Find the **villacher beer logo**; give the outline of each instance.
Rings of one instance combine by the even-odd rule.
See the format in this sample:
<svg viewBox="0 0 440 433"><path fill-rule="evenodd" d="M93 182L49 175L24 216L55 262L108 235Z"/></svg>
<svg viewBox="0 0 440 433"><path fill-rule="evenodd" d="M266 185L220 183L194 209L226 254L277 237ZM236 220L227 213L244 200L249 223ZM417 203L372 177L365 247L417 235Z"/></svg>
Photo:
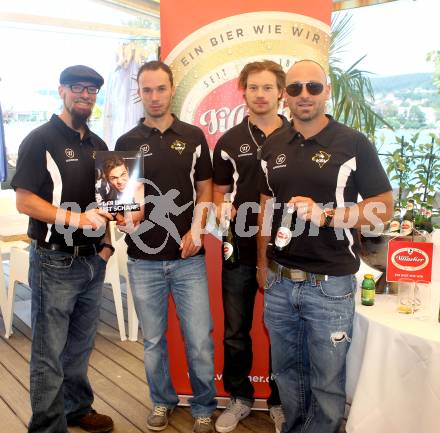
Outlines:
<svg viewBox="0 0 440 433"><path fill-rule="evenodd" d="M420 249L416 248L405 247L397 250L392 254L391 259L392 264L397 268L404 271L417 271L425 268L429 265L430 261L428 254L424 251Z"/></svg>
<svg viewBox="0 0 440 433"><path fill-rule="evenodd" d="M275 240L275 245L279 248L283 248L287 245L288 245L292 237L292 233L290 229L286 227L280 227L277 232Z"/></svg>
<svg viewBox="0 0 440 433"><path fill-rule="evenodd" d="M232 255L233 251L233 247L230 243L226 242L224 242L223 245L223 250L224 260L228 260Z"/></svg>
<svg viewBox="0 0 440 433"><path fill-rule="evenodd" d="M327 69L330 27L317 19L295 13L278 11L243 13L214 21L200 28L186 37L167 55L165 62L170 65L175 79L176 90L172 110L182 120L201 127L207 137L208 145L212 149L222 134L242 121L247 112L242 93L237 87L237 78L244 65L250 62L268 59L280 64L286 72L298 58L308 58L316 61Z"/></svg>

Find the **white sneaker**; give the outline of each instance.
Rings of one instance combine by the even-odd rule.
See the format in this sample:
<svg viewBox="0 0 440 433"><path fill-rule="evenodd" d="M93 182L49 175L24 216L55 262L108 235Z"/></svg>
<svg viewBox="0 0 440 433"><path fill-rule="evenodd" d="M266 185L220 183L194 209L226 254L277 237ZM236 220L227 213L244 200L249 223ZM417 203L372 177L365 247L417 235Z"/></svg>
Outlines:
<svg viewBox="0 0 440 433"><path fill-rule="evenodd" d="M235 429L240 421L248 416L251 412L251 406L242 400L238 399L231 399L230 403L220 416L217 419L215 425L216 431L220 433L226 433L230 432Z"/></svg>
<svg viewBox="0 0 440 433"><path fill-rule="evenodd" d="M282 427L282 426L285 421L284 413L281 405L277 405L270 407L269 412L270 412L270 416L275 425L275 432L277 433L281 433Z"/></svg>

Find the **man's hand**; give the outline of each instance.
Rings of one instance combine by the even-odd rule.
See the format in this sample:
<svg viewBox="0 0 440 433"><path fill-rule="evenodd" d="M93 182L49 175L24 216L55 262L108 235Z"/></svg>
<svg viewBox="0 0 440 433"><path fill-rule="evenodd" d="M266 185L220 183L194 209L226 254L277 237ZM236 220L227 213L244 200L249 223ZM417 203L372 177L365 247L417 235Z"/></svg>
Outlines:
<svg viewBox="0 0 440 433"><path fill-rule="evenodd" d="M288 204L293 205L297 213L297 217L305 221L310 221L317 226L320 227L323 225L323 209L319 206L309 197L295 196L289 200Z"/></svg>
<svg viewBox="0 0 440 433"><path fill-rule="evenodd" d="M117 214L116 222L116 226L118 230L125 233L130 234L136 231L140 224L140 221L136 220L133 218L133 214L130 212L125 212L124 216L121 215L122 214ZM120 215L120 216L118 220L118 215Z"/></svg>
<svg viewBox="0 0 440 433"><path fill-rule="evenodd" d="M87 211L80 214L79 223L79 228L91 228L95 230L99 229L107 224L107 222L113 220L113 216L109 213L101 209L92 209Z"/></svg>
<svg viewBox="0 0 440 433"><path fill-rule="evenodd" d="M201 234L200 230L194 229L196 228L191 228L182 238L180 246L181 253L181 257L184 259L193 256L199 252L203 245L203 234Z"/></svg>
<svg viewBox="0 0 440 433"><path fill-rule="evenodd" d="M105 247L98 253L102 259L106 262L108 262L113 253L112 253L111 249Z"/></svg>

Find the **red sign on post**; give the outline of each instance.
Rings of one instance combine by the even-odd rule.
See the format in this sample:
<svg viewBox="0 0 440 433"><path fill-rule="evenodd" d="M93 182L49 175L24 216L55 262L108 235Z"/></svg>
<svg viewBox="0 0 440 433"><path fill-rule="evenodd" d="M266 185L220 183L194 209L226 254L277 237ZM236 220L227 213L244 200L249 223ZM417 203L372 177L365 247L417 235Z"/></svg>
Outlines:
<svg viewBox="0 0 440 433"><path fill-rule="evenodd" d="M433 248L433 244L428 242L421 242L401 241L391 240L388 245L387 272L386 278L388 282L408 281L428 283L431 281Z"/></svg>

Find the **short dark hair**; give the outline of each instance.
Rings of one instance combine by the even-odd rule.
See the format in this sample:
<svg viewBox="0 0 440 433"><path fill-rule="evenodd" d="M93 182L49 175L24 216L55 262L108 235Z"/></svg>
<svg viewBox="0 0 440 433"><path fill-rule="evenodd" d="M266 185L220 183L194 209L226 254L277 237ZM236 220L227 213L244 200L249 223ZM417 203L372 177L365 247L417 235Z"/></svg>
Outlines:
<svg viewBox="0 0 440 433"><path fill-rule="evenodd" d="M104 161L103 168L103 172L105 177L108 178L109 173L115 168L123 165L124 166L128 169L127 163L126 163L124 159L118 156L112 156Z"/></svg>
<svg viewBox="0 0 440 433"><path fill-rule="evenodd" d="M143 64L138 71L137 76L137 81L139 84L139 78L141 74L145 71L153 71L160 70L164 71L168 76L172 87L173 85L173 75L171 70L169 66L163 62L162 61L154 60L155 61L150 61Z"/></svg>
<svg viewBox="0 0 440 433"><path fill-rule="evenodd" d="M247 87L247 82L249 74L265 71L272 72L276 77L277 87L281 90L285 89L286 81L286 74L278 63L270 60L263 60L249 63L244 66L239 75L238 84L238 88L241 90L245 90Z"/></svg>

